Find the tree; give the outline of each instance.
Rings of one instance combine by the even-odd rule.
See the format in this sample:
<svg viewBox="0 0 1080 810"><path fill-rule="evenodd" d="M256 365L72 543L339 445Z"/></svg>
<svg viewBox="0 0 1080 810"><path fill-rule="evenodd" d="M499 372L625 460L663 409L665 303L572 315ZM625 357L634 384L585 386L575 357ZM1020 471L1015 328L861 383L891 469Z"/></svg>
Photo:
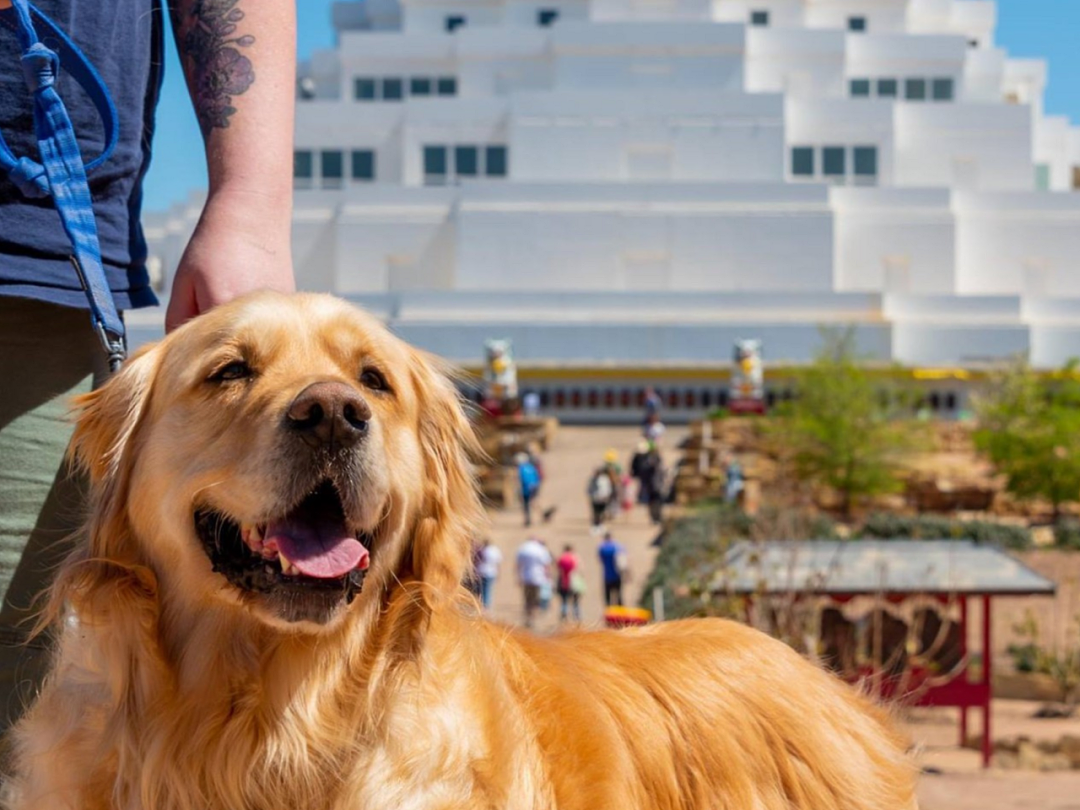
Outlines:
<svg viewBox="0 0 1080 810"><path fill-rule="evenodd" d="M1025 360L1018 361L994 377L987 393L975 402L980 426L974 435L975 444L1006 477L1008 491L1022 499L1044 498L1051 503L1055 521L1060 517L1062 504L1080 499L1080 383L1075 362L1071 362L1057 375L1041 375L1035 372Z"/></svg>
<svg viewBox="0 0 1080 810"><path fill-rule="evenodd" d="M918 447L920 431L908 420L898 420L904 399L902 390L888 390L889 384L876 380L866 367L858 362L853 345L853 330L823 332L824 346L810 366L797 374L797 397L780 412L779 419L768 429L779 452L790 459L799 478L815 484L828 486L840 495L843 512L849 515L853 505L860 498L897 491L903 487L897 476L901 458Z"/></svg>

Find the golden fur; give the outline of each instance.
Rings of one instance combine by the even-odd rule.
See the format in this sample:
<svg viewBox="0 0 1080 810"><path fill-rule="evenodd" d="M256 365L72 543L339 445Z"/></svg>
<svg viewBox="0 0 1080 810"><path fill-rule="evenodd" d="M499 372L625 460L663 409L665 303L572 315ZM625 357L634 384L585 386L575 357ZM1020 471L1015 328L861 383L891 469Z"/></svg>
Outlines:
<svg viewBox="0 0 1080 810"><path fill-rule="evenodd" d="M14 810L430 810L456 808L557 808L561 810L893 810L914 807L914 771L884 714L780 643L738 624L715 620L676 622L636 630L569 633L548 639L487 622L459 586L483 515L469 467L475 441L450 383L432 359L399 342L372 318L329 296L258 294L205 314L134 357L114 380L81 400L73 452L93 478L92 513L82 543L61 571L51 596L52 615L64 617L54 668L37 701L14 733ZM359 597L324 622L288 621L213 573L192 525L192 506L205 500L237 520L257 520L300 491L281 432L281 413L311 380L337 380L364 392L373 414L347 508L353 522L373 536L371 569ZM240 383L210 383L215 368L239 357L256 373ZM372 365L385 375L390 391L364 391L357 376Z"/></svg>

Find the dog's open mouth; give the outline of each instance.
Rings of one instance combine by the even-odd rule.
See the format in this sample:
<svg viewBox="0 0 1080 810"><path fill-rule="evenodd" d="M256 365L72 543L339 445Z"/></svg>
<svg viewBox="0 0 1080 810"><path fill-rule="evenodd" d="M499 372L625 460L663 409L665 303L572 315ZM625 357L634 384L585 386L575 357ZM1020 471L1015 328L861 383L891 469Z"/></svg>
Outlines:
<svg viewBox="0 0 1080 810"><path fill-rule="evenodd" d="M241 524L213 509L198 509L194 516L196 530L215 571L224 575L229 582L240 589L260 593L269 593L283 589L294 590L338 591L349 603L360 592L369 563L370 535L349 530L340 496L332 482L327 479L289 512L261 523Z"/></svg>

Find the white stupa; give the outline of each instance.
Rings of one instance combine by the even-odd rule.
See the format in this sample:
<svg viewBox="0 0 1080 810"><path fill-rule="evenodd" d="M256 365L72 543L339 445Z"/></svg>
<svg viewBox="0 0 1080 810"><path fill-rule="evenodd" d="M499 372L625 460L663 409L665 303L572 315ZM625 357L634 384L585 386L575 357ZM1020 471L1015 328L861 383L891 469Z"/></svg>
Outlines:
<svg viewBox="0 0 1080 810"><path fill-rule="evenodd" d="M372 0L334 5L337 46L300 65L297 86L295 257L301 286L347 296L382 314L403 337L457 361L479 365L486 338L510 338L524 380L545 389L602 368L616 389L645 370L726 367L736 338L762 339L768 363L805 363L819 343L819 326L856 324L860 349L872 357L924 369L971 369L1025 351L1039 367L1057 366L1080 352L1080 132L1042 109L1047 66L1041 61L1011 59L994 42L996 4L979 0ZM199 200L146 219L152 252L167 281L198 215ZM1060 15L1080 24L1080 12L1063 3Z"/></svg>

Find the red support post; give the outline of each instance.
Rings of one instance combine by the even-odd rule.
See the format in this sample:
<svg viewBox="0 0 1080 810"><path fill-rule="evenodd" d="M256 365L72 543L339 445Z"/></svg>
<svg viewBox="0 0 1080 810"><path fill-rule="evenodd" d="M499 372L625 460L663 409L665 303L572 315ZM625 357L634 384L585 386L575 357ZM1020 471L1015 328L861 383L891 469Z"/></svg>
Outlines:
<svg viewBox="0 0 1080 810"><path fill-rule="evenodd" d="M985 686L985 701L983 709L983 740L982 751L984 768L990 767L993 749L991 725L992 683L991 611L991 595L983 595L983 636L982 640L983 658L983 679Z"/></svg>
<svg viewBox="0 0 1080 810"><path fill-rule="evenodd" d="M970 662L966 661L968 650L967 636L968 630L968 599L966 595L959 596L960 651L961 659L964 663L964 670L961 677L964 682L968 682ZM963 747L966 743L968 732L968 713L967 706L960 706L959 728L960 746Z"/></svg>

